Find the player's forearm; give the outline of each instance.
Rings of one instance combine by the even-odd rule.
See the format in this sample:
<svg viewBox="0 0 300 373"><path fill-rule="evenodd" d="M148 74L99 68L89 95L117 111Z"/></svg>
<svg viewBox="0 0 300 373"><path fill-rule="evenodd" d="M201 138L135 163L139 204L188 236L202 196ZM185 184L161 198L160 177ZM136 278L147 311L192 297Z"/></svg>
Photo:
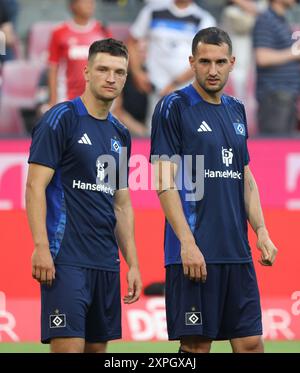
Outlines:
<svg viewBox="0 0 300 373"><path fill-rule="evenodd" d="M190 229L183 211L182 204L176 185L175 179L177 172L177 165L174 163L162 161L154 163L155 184L162 208L166 217L177 237L183 246L195 242L194 237Z"/></svg>
<svg viewBox="0 0 300 373"><path fill-rule="evenodd" d="M138 267L138 261L134 236L134 215L131 203L129 203L125 206L119 207L115 207L115 213L117 221L115 231L116 238L121 251L124 258L129 268L130 267Z"/></svg>
<svg viewBox="0 0 300 373"><path fill-rule="evenodd" d="M190 68L186 70L181 74L179 75L171 82L176 86L184 85L187 82L192 80L193 76L193 72Z"/></svg>
<svg viewBox="0 0 300 373"><path fill-rule="evenodd" d="M175 189L169 189L171 190L162 191L158 192L161 206L168 221L176 235L179 241L183 244L195 242L194 237L187 222L186 218L184 214L181 201L179 195L178 191Z"/></svg>
<svg viewBox="0 0 300 373"><path fill-rule="evenodd" d="M46 227L46 201L45 190L41 187L40 187L29 181L26 186L26 209L29 223L35 247L38 248L42 248L49 247L49 243L48 238Z"/></svg>
<svg viewBox="0 0 300 373"><path fill-rule="evenodd" d="M287 63L295 60L298 58L292 53L292 49L288 48L283 50L274 50L267 48L257 48L255 52L257 65L260 67L266 67L279 65Z"/></svg>
<svg viewBox="0 0 300 373"><path fill-rule="evenodd" d="M256 15L258 12L258 7L256 3L251 0L234 0L233 3L240 7L243 10L251 14Z"/></svg>
<svg viewBox="0 0 300 373"><path fill-rule="evenodd" d="M245 207L249 223L256 234L261 228L266 229L264 219L263 212L261 206L258 188L254 178L250 170L245 172L244 188L245 190L244 197L245 203Z"/></svg>
<svg viewBox="0 0 300 373"><path fill-rule="evenodd" d="M4 33L5 37L5 42L7 46L12 46L14 43L16 38L13 26L11 22L7 22L3 24L2 24L0 28L0 32L1 31Z"/></svg>
<svg viewBox="0 0 300 373"><path fill-rule="evenodd" d="M49 68L48 77L49 95L49 102L51 105L55 105L57 102L57 78L58 70L57 65L52 64Z"/></svg>
<svg viewBox="0 0 300 373"><path fill-rule="evenodd" d="M131 133L139 135L146 135L146 129L144 125L133 117L133 116L122 108L117 108L113 110L113 114L119 119L119 121L125 125Z"/></svg>
<svg viewBox="0 0 300 373"><path fill-rule="evenodd" d="M132 38L134 37L129 37L128 42L128 50L130 57L130 61L129 68L133 75L143 70L143 64L138 51L139 49L139 45L138 47L139 40Z"/></svg>

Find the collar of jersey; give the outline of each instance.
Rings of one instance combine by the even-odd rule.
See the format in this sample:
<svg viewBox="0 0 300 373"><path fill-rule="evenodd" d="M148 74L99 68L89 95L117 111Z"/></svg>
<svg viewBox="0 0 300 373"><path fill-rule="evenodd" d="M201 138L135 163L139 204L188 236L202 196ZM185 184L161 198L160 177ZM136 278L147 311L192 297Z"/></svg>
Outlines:
<svg viewBox="0 0 300 373"><path fill-rule="evenodd" d="M176 16L180 18L195 14L196 13L195 8L195 4L192 3L190 4L185 8L178 8L174 2L172 2L169 4L169 8L172 13Z"/></svg>
<svg viewBox="0 0 300 373"><path fill-rule="evenodd" d="M79 116L84 116L89 115L89 114L85 106L80 97L77 97L71 101L74 103L77 112Z"/></svg>
<svg viewBox="0 0 300 373"><path fill-rule="evenodd" d="M202 97L197 91L191 83L190 85L186 87L186 92L190 98L192 106L193 105L195 105L199 103L200 102L202 102L209 105L213 105L214 107L221 106L223 103L223 94L221 97L221 103L219 104L214 104L207 101L202 98Z"/></svg>
<svg viewBox="0 0 300 373"><path fill-rule="evenodd" d="M92 19L85 25L80 25L76 23L74 23L76 22L72 19L67 22L67 24L68 28L75 32L80 33L86 33L90 31L95 27L96 21L97 20Z"/></svg>
<svg viewBox="0 0 300 373"><path fill-rule="evenodd" d="M85 106L83 102L80 97L77 97L71 101L74 105L79 116L89 116L94 119L100 121L112 121L112 116L110 112L109 111L108 115L106 119L98 119L90 115Z"/></svg>

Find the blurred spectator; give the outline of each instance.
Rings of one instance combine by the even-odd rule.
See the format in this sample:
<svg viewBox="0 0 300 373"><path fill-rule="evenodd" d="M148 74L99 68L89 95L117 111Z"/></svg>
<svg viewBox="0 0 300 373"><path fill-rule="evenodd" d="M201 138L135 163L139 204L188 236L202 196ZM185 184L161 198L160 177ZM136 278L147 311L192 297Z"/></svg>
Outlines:
<svg viewBox="0 0 300 373"><path fill-rule="evenodd" d="M288 23L285 18L286 11L293 6L295 2L294 0L274 0L269 2L269 9L258 17L253 32L253 42L255 50L257 69L257 83L256 90L258 105L258 124L261 133L277 135L291 134L296 130L297 118L296 102L300 89L300 52L298 42L293 41L292 36L292 32Z"/></svg>
<svg viewBox="0 0 300 373"><path fill-rule="evenodd" d="M18 4L17 0L0 0L0 31L4 33L5 39L5 54L2 54L3 47L1 45L0 62L2 63L6 61L14 59L16 56L16 43L17 41L15 29L16 22L18 10ZM2 43L2 37L1 40Z"/></svg>
<svg viewBox="0 0 300 373"><path fill-rule="evenodd" d="M18 0L4 0L5 5L7 9L7 11L9 15L10 20L12 23L16 31L17 24L17 20L19 11L19 4Z"/></svg>
<svg viewBox="0 0 300 373"><path fill-rule="evenodd" d="M144 0L144 3L149 4L166 4L171 2L173 0Z"/></svg>
<svg viewBox="0 0 300 373"><path fill-rule="evenodd" d="M130 72L129 71L126 83L123 90L122 94L116 101L113 106L113 113L118 119L123 124L127 127L130 132L132 136L143 137L148 135L148 132L146 124L146 119L148 104L148 94L141 92L136 88L135 83Z"/></svg>
<svg viewBox="0 0 300 373"><path fill-rule="evenodd" d="M148 103L148 94L144 92L138 90L136 86L131 72L129 71L126 82L121 95L115 100L112 109L113 114L127 127L133 136L140 136L142 137L147 135L146 117L147 113ZM146 45L145 41L140 41L137 46L139 52L139 56L143 62L143 68L145 68L146 50Z"/></svg>
<svg viewBox="0 0 300 373"><path fill-rule="evenodd" d="M200 29L215 25L215 19L206 11L195 4L193 0L173 0L165 4L150 4L145 6L138 15L130 30L130 34L128 45L131 61L131 72L137 88L142 92L151 93L149 97L149 118L158 99L163 96L184 85L192 79L192 72L190 68L188 58L191 53L190 47L194 34ZM147 39L147 50L146 71L144 68L138 52L137 43L142 39Z"/></svg>
<svg viewBox="0 0 300 373"><path fill-rule="evenodd" d="M41 74L38 84L35 100L35 105L31 108L21 108L20 110L26 132L30 134L42 115L48 108L49 97L48 80L48 73L47 69L44 69Z"/></svg>
<svg viewBox="0 0 300 373"><path fill-rule="evenodd" d="M110 37L111 33L99 22L92 18L95 12L96 3L95 0L68 0L73 18L71 21L65 22L54 30L50 43L49 50L49 107L57 103L58 73L59 66L65 66L66 72L66 88L67 90L65 98L72 99L82 94L85 87L85 83L83 75L84 67L87 61L88 51L90 44L96 40Z"/></svg>
<svg viewBox="0 0 300 373"><path fill-rule="evenodd" d="M217 24L220 24L220 20L222 13L223 10L228 1L229 0L195 0L196 3L201 7L206 10L211 14L213 15L213 16L216 20Z"/></svg>
<svg viewBox="0 0 300 373"><path fill-rule="evenodd" d="M287 12L287 18L293 30L295 30L299 31L300 29L300 0L297 0L295 5L290 9Z"/></svg>
<svg viewBox="0 0 300 373"><path fill-rule="evenodd" d="M221 25L229 34L231 38L233 46L233 52L236 57L236 63L231 75L232 82L234 89L234 95L245 101L247 100L247 88L250 74L253 74L252 39L252 30L255 22L256 16L258 13L265 9L265 1L247 0L232 0L227 2L222 15Z"/></svg>

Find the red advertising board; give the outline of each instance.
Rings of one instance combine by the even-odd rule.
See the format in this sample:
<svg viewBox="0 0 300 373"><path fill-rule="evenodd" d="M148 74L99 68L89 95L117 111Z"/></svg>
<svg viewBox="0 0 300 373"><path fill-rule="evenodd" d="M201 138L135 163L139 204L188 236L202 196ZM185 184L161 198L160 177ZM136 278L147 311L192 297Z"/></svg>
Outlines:
<svg viewBox="0 0 300 373"><path fill-rule="evenodd" d="M130 305L123 306L122 315L122 340L144 341L151 340L167 340L165 305L164 297L142 297L137 303ZM0 342L39 341L40 337L40 304L38 299L6 298L4 293L0 292ZM286 298L262 298L262 307L264 338L270 340L293 340L300 339L300 291L293 293L290 299Z"/></svg>
<svg viewBox="0 0 300 373"><path fill-rule="evenodd" d="M255 238L251 230L249 236L259 283L262 301L265 339L300 339L300 241L299 237L300 217L300 141L261 141L249 141L251 160L251 167L259 186L266 222L272 238L279 250L275 267L261 267L257 261L259 253L255 248ZM24 197L29 141L0 141L0 341L16 341L39 340L39 287L31 277L30 259L32 250L32 242L24 208ZM136 228L136 238L144 286L164 279L163 256L163 232L164 218L154 191L131 190L135 210ZM165 312L163 297L143 297L137 304L123 307L123 339L144 340L155 339L162 340L166 338ZM141 158L132 159L132 178L137 178L138 172L134 173L139 167L146 168L149 177L147 182L151 187L151 177L147 160L150 143L146 140L135 140L133 144L133 154L145 154L142 164L138 164ZM126 293L126 267L122 261L122 294Z"/></svg>
<svg viewBox="0 0 300 373"><path fill-rule="evenodd" d="M294 140L249 140L249 150L251 159L250 166L259 186L262 203L264 207L295 209L300 209L300 141ZM24 208L24 192L29 144L29 140L11 141L0 140L0 210L9 209L17 209ZM131 170L130 176L132 197L134 207L139 208L159 208L159 202L153 189L152 174L150 166L148 162L150 145L149 140L135 140L132 145Z"/></svg>

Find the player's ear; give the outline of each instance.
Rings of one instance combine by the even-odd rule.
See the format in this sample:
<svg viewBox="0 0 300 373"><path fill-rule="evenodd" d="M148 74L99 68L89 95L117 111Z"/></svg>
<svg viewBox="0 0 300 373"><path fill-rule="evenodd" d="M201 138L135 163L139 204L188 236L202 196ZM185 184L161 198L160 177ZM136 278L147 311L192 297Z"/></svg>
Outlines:
<svg viewBox="0 0 300 373"><path fill-rule="evenodd" d="M231 56L230 59L230 65L231 63L230 71L232 71L234 67L235 63L235 56Z"/></svg>
<svg viewBox="0 0 300 373"><path fill-rule="evenodd" d="M84 78L87 83L89 80L89 67L87 64L84 68Z"/></svg>
<svg viewBox="0 0 300 373"><path fill-rule="evenodd" d="M190 57L189 55L189 62L191 67L193 71L195 71L195 67L194 66L195 62L195 58L192 54Z"/></svg>

